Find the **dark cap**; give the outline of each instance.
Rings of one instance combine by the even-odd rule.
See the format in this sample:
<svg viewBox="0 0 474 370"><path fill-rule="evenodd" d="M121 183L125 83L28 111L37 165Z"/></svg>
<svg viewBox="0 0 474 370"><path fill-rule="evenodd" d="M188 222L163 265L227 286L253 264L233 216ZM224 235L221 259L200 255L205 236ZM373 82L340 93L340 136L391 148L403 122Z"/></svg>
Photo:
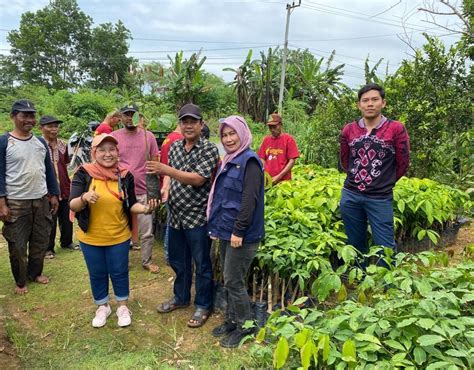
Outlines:
<svg viewBox="0 0 474 370"><path fill-rule="evenodd" d="M34 113L37 111L36 110L33 103L30 100L22 99L21 100L15 101L12 106L12 112L16 111L23 112L29 112Z"/></svg>
<svg viewBox="0 0 474 370"><path fill-rule="evenodd" d="M63 123L63 121L59 119L55 118L57 117L45 115L40 118L39 123L42 126L53 123L59 123L57 124Z"/></svg>
<svg viewBox="0 0 474 370"><path fill-rule="evenodd" d="M201 120L202 116L200 108L196 105L192 104L185 104L180 110L178 115L178 119L180 120L185 117L188 116Z"/></svg>
<svg viewBox="0 0 474 370"><path fill-rule="evenodd" d="M282 118L279 114L275 113L274 113L269 116L269 121L268 119L267 125L273 126L274 125L282 124Z"/></svg>
<svg viewBox="0 0 474 370"><path fill-rule="evenodd" d="M120 112L125 113L130 112L134 112L134 113L139 111L139 109L137 105L135 104L130 104L125 106L120 109Z"/></svg>

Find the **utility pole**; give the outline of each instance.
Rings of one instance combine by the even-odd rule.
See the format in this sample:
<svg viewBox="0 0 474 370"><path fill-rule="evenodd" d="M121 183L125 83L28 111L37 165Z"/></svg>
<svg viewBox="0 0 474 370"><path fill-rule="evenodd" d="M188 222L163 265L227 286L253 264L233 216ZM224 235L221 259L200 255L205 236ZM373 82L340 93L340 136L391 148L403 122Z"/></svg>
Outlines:
<svg viewBox="0 0 474 370"><path fill-rule="evenodd" d="M301 0L299 0L298 4L295 4L295 2L286 5L287 13L286 22L285 37L283 54L281 78L279 95L278 112L280 115L282 112L282 108L284 89L286 66L287 55L288 41L289 26L290 16L293 9L301 5Z"/></svg>

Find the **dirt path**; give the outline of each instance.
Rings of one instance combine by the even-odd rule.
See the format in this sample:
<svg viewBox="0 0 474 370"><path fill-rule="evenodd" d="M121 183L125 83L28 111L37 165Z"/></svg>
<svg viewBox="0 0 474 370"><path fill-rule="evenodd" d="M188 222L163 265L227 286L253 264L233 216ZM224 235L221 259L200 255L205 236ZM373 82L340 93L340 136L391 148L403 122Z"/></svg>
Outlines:
<svg viewBox="0 0 474 370"><path fill-rule="evenodd" d="M464 252L465 254L465 248L470 245L474 244L474 223L472 220L470 224L460 229L456 241L456 243L446 248L447 253L449 254L451 258L453 263L459 262L463 257Z"/></svg>

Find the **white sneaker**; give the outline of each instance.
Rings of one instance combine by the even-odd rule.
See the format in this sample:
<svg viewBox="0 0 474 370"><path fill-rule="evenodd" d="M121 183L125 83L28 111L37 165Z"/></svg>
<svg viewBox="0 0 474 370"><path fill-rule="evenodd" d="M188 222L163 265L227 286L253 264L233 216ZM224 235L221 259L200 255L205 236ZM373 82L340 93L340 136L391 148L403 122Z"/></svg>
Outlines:
<svg viewBox="0 0 474 370"><path fill-rule="evenodd" d="M131 313L127 306L123 305L122 305L120 306L119 306L116 313L118 318L118 326L123 327L129 326L131 323Z"/></svg>
<svg viewBox="0 0 474 370"><path fill-rule="evenodd" d="M93 320L92 321L92 326L96 328L99 328L104 326L108 317L111 313L112 311L109 305L108 304L106 305L100 305L98 309L96 310L96 314Z"/></svg>

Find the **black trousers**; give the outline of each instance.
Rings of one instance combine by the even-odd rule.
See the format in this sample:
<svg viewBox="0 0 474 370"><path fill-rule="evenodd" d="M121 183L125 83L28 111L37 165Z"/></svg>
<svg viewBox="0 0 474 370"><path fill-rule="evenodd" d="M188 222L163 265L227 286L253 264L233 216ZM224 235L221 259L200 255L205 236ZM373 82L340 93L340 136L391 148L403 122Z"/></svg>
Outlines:
<svg viewBox="0 0 474 370"><path fill-rule="evenodd" d="M232 248L229 241L219 240L220 246L220 259L221 265L224 275L224 287L227 294L228 306L228 310L226 314L226 321L230 321L234 322L241 327L246 320L254 320L254 314L250 304L250 298L247 291L246 280L247 273L258 248L260 242L254 243L244 243L240 248Z"/></svg>
<svg viewBox="0 0 474 370"><path fill-rule="evenodd" d="M51 232L49 238L48 251L54 252L55 242L57 230L57 226L59 222L60 238L60 246L63 248L69 247L72 243L73 231L73 225L70 221L69 216L69 207L68 200L64 199L59 201L59 206L57 214L53 216L53 224Z"/></svg>
<svg viewBox="0 0 474 370"><path fill-rule="evenodd" d="M10 215L9 220L4 222L3 235L8 242L10 261L12 272L18 287L24 287L28 279L33 280L42 274L45 253L52 225L52 216L50 212L50 204L47 196L42 198L33 200L13 200L7 199L7 204L10 210Z"/></svg>

